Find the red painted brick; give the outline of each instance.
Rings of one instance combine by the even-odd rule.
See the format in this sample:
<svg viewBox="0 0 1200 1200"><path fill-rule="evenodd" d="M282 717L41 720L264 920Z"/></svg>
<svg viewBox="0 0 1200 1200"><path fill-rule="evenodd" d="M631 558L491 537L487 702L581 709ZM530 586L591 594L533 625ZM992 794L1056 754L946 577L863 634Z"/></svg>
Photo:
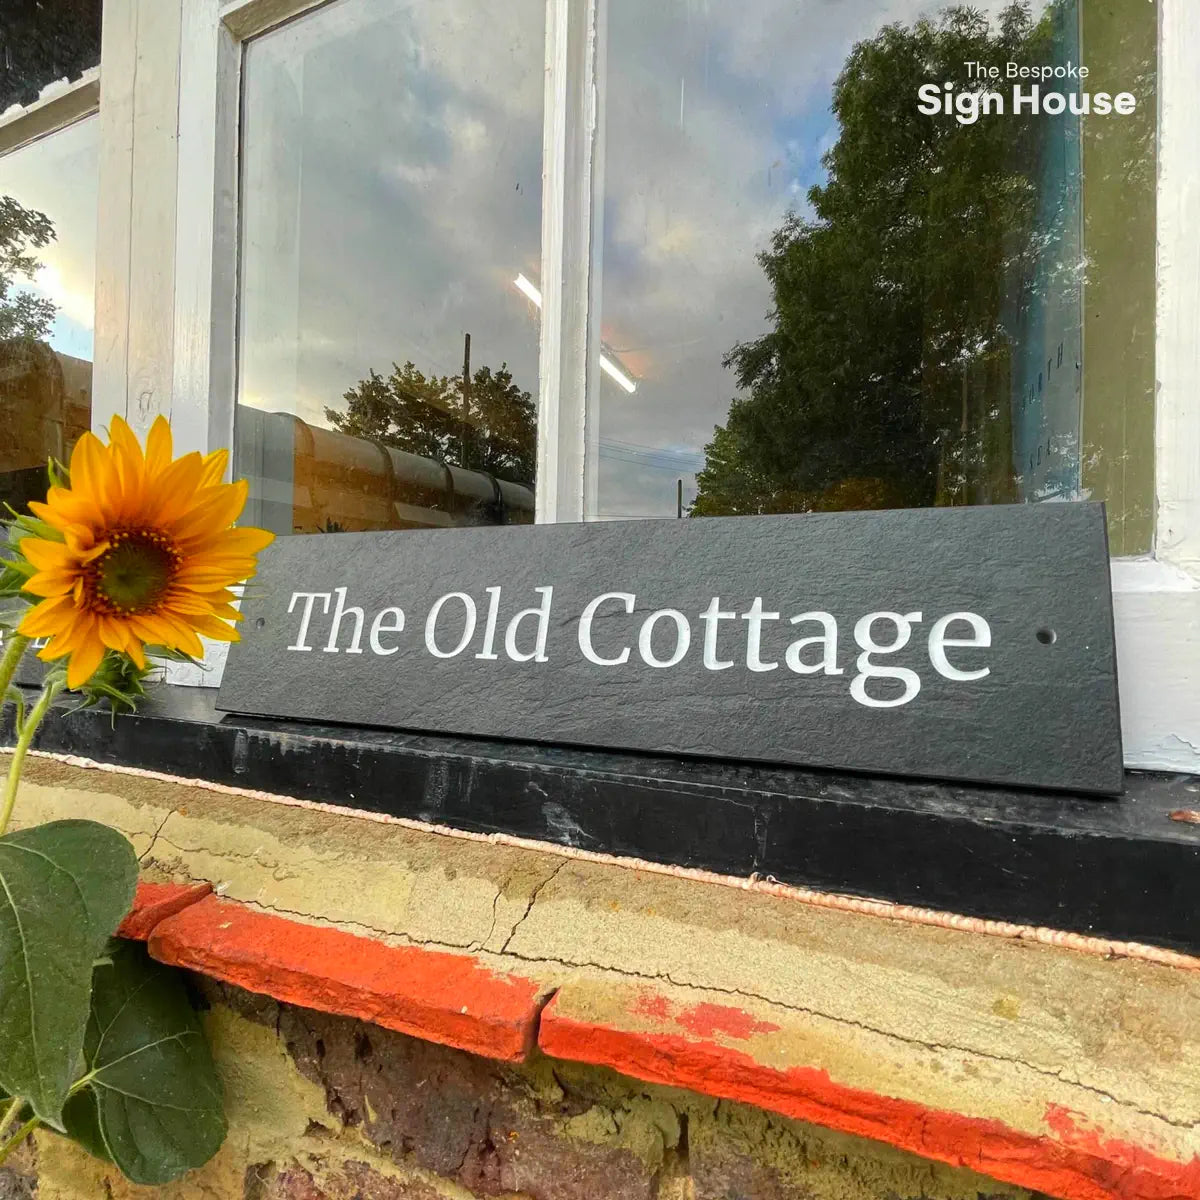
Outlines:
<svg viewBox="0 0 1200 1200"><path fill-rule="evenodd" d="M746 1030L756 1022L736 1007L718 1021L710 1004L677 1011L635 992L629 1005L630 1023L571 1016L569 984L543 1011L538 1038L540 1049L549 1056L608 1067L637 1078L748 1104L828 1128L881 1141L931 1159L976 1170L991 1177L1067 1200L1196 1200L1200 1195L1200 1156L1184 1164L1079 1129L1070 1115L1052 1108L1047 1111L1047 1135L1037 1135L1010 1128L1001 1122L933 1109L911 1101L840 1085L821 1069L798 1067L782 1070L766 1066L744 1050L727 1046L700 1032L688 1037L669 1030L695 1028ZM661 1031L645 1028L645 1017L662 1009L673 1013Z"/></svg>
<svg viewBox="0 0 1200 1200"><path fill-rule="evenodd" d="M118 936L133 940L146 941L157 924L202 899L212 891L211 885L207 883L188 885L139 881L132 907L117 930Z"/></svg>
<svg viewBox="0 0 1200 1200"><path fill-rule="evenodd" d="M495 973L473 956L415 947L393 946L338 930L282 918L210 896L158 924L149 938L150 953L161 961L192 969L282 1001L327 1012L356 1017L403 1033L503 1061L523 1061L532 1046L537 1018L546 990L538 981L523 976Z"/></svg>

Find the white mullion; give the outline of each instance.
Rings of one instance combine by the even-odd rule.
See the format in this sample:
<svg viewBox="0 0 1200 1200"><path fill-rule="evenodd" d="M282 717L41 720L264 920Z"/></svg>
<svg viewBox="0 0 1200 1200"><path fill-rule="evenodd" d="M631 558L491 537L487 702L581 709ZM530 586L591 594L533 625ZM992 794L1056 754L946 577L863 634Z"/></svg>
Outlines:
<svg viewBox="0 0 1200 1200"><path fill-rule="evenodd" d="M176 244L176 294L174 327L173 426L180 449L205 451L233 445L235 405L236 307L237 156L239 89L241 48L219 19L220 0L192 0L185 6L181 42Z"/></svg>
<svg viewBox="0 0 1200 1200"><path fill-rule="evenodd" d="M590 150L591 166L589 184L591 200L591 229L588 268L588 336L584 396L585 451L583 468L585 521L596 519L599 508L600 421L599 414L601 380L600 361L604 231L605 129L607 66L607 30L608 0L588 0L589 12L588 29L593 48L589 56L594 72L591 89L593 129Z"/></svg>
<svg viewBox="0 0 1200 1200"><path fill-rule="evenodd" d="M597 114L595 82L595 0L546 0L546 81L544 99L541 322L539 379L537 521L580 521L584 518L589 354L591 332L590 275L592 224L592 176Z"/></svg>
<svg viewBox="0 0 1200 1200"><path fill-rule="evenodd" d="M1200 75L1200 10L1194 0L1160 0L1158 115L1155 510L1154 558L1113 561L1112 571L1124 753L1127 767L1200 773L1200 402L1200 339L1200 244L1194 232L1200 227L1200 123L1194 102L1195 79Z"/></svg>
<svg viewBox="0 0 1200 1200"><path fill-rule="evenodd" d="M1200 120L1195 101L1195 84L1200 75L1200 7L1195 0L1162 0L1160 33L1158 182L1158 257L1156 455L1156 557L1177 565L1200 580L1200 339L1200 237Z"/></svg>

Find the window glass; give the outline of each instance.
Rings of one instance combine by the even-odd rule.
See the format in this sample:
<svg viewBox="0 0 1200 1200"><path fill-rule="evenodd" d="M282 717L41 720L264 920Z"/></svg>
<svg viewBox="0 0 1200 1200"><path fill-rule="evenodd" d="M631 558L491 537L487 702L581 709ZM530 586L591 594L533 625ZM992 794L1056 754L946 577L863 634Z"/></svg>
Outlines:
<svg viewBox="0 0 1200 1200"><path fill-rule="evenodd" d="M943 6L924 0L656 0L608 0L602 32L604 93L600 257L593 269L600 299L599 463L594 517L713 515L1094 498L1108 502L1113 554L1148 550L1152 520L1155 263L1156 4L1138 0L1064 0ZM1122 92L1134 98L1133 112L1099 112Z"/></svg>
<svg viewBox="0 0 1200 1200"><path fill-rule="evenodd" d="M544 24L544 0L506 0L502 21L480 0L340 0L249 43L245 57L242 144L242 222L237 471L251 479L249 521L284 533L531 522L535 482Z"/></svg>
<svg viewBox="0 0 1200 1200"><path fill-rule="evenodd" d="M0 113L14 105L27 106L37 101L43 88L60 80L74 81L100 61L102 0L4 0L0 13Z"/></svg>
<svg viewBox="0 0 1200 1200"><path fill-rule="evenodd" d="M47 483L45 468L49 456L66 459L79 435L90 428L93 345L95 249L98 176L98 119L92 116L0 158L0 500L22 509L30 499L44 499Z"/></svg>

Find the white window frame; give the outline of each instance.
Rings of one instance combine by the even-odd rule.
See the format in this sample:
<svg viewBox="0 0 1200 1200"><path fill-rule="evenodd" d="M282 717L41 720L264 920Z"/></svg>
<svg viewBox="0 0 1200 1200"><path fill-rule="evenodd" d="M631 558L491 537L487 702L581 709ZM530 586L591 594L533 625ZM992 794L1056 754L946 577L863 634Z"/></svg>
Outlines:
<svg viewBox="0 0 1200 1200"><path fill-rule="evenodd" d="M232 444L236 384L237 194L238 113L243 42L331 0L105 0L103 62L108 81L102 108L100 244L109 248L97 266L97 427L118 411L142 429L158 411L170 415L180 447L202 449ZM1200 773L1200 237L1200 117L1193 92L1200 73L1200 5L1194 0L1158 0L1160 19L1157 255L1155 531L1150 555L1112 560L1125 760L1133 768ZM547 0L544 137L538 520L579 520L595 507L596 423L588 406L597 388L599 217L593 178L602 176L603 31L596 18L600 0ZM161 113L178 113L174 127Z"/></svg>
<svg viewBox="0 0 1200 1200"><path fill-rule="evenodd" d="M0 157L19 149L95 114L99 108L99 66L87 69L76 81L59 80L42 89L36 101L26 106L13 106L0 112Z"/></svg>

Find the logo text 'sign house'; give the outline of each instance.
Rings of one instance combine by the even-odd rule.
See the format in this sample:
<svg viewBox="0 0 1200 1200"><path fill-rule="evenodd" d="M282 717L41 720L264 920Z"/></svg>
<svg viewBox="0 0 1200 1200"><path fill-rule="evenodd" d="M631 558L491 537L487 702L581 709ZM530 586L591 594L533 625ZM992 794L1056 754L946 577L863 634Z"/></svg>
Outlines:
<svg viewBox="0 0 1200 1200"><path fill-rule="evenodd" d="M1090 68L1069 63L1050 66L1025 66L1011 62L1002 67L968 61L965 65L968 82L963 88L950 81L924 84L918 90L918 111L927 116L952 116L962 125L975 124L982 116L1027 115L1131 115L1137 110L1137 98L1131 92L1090 92L1074 89L1067 91L1044 90L1042 85L1050 80L1087 81ZM1009 94L987 88L986 83L1002 79L1015 80Z"/></svg>

